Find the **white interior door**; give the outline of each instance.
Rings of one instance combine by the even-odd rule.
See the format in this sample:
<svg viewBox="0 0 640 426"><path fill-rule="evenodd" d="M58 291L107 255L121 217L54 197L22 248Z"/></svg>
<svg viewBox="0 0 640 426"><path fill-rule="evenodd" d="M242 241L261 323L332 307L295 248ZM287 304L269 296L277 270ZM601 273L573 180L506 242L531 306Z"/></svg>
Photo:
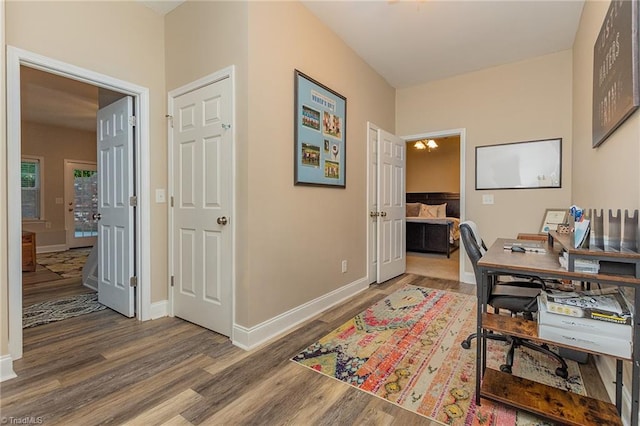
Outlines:
<svg viewBox="0 0 640 426"><path fill-rule="evenodd" d="M65 224L67 232L67 237L66 241L69 248L84 247L90 247L96 244L98 228L94 215L98 213L97 174L97 168L96 163L78 161L64 160L64 177L65 187L64 191L65 219Z"/></svg>
<svg viewBox="0 0 640 426"><path fill-rule="evenodd" d="M99 110L97 115L98 161L98 236L98 284L99 302L128 317L134 317L134 289L129 282L135 274L134 265L134 211L129 199L134 195L133 168L133 126L129 120L133 115L133 101L131 97L124 97L108 106Z"/></svg>
<svg viewBox="0 0 640 426"><path fill-rule="evenodd" d="M406 145L404 140L379 128L378 133L378 162L377 199L378 204L377 231L377 282L380 283L404 273L406 269L406 253L405 185Z"/></svg>
<svg viewBox="0 0 640 426"><path fill-rule="evenodd" d="M377 278L377 245L378 201L377 187L378 173L378 127L372 123L368 123L367 131L368 135L368 187L368 252L369 284L376 282Z"/></svg>
<svg viewBox="0 0 640 426"><path fill-rule="evenodd" d="M172 171L174 198L172 234L173 293L173 309L174 315L230 337L232 326L232 230L229 223L232 219L233 137L231 128L232 116L232 81L228 77L174 98L173 106Z"/></svg>

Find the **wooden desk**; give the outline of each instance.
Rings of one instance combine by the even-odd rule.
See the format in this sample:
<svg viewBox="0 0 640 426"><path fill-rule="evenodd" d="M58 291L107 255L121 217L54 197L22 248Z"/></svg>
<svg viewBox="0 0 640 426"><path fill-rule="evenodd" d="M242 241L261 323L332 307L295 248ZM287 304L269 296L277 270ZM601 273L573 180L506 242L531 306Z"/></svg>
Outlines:
<svg viewBox="0 0 640 426"><path fill-rule="evenodd" d="M36 235L34 232L26 231L22 231L22 272L32 272L36 270Z"/></svg>
<svg viewBox="0 0 640 426"><path fill-rule="evenodd" d="M492 278L501 274L517 274L609 284L634 288L634 301L637 311L640 306L640 279L629 275L593 274L568 271L561 267L558 260L558 251L547 243L546 253L514 253L503 249L505 240L498 238L478 263L482 281L477 286L478 297L477 328L478 337L476 368L476 403L480 405L480 397L498 401L561 423L578 425L591 424L622 424L619 414L622 406L622 360L617 360L616 406L596 400L555 389L493 370L486 368L486 331L495 331L503 334L517 336L538 342L552 344L556 346L572 347L538 338L536 322L496 315L488 313L486 295ZM638 416L640 389L640 317L637 313L634 318L633 339L631 425L638 425ZM538 397L523 398L522 394ZM583 351L581 348L571 348Z"/></svg>

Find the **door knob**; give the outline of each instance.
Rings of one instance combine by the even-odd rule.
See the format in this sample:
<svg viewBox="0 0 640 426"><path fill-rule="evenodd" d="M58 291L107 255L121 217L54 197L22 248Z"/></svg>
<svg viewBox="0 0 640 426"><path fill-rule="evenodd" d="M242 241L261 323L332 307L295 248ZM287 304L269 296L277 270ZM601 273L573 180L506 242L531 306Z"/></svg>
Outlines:
<svg viewBox="0 0 640 426"><path fill-rule="evenodd" d="M73 212L75 210L73 208L69 208L68 210L69 212Z"/></svg>
<svg viewBox="0 0 640 426"><path fill-rule="evenodd" d="M373 211L370 212L370 217L376 217L377 215L377 213Z"/></svg>
<svg viewBox="0 0 640 426"><path fill-rule="evenodd" d="M93 217L93 220L99 221L101 218L101 214L99 213L94 213L92 217Z"/></svg>
<svg viewBox="0 0 640 426"><path fill-rule="evenodd" d="M385 217L387 216L387 213L383 211L383 212L380 213L380 216Z"/></svg>
<svg viewBox="0 0 640 426"><path fill-rule="evenodd" d="M221 225L226 225L228 223L228 219L226 217L222 216L222 217L217 218L217 223Z"/></svg>

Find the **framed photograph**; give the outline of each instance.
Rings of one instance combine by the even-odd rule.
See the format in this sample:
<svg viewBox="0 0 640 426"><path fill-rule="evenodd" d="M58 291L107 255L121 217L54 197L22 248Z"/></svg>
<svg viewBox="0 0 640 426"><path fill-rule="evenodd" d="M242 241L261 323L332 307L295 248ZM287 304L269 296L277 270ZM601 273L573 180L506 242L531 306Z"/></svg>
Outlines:
<svg viewBox="0 0 640 426"><path fill-rule="evenodd" d="M551 188L561 188L562 138L519 142L494 145L480 146L476 147L476 190L498 189Z"/></svg>
<svg viewBox="0 0 640 426"><path fill-rule="evenodd" d="M541 226L540 233L546 233L557 230L558 225L563 224L567 222L567 217L568 213L566 209L546 209Z"/></svg>
<svg viewBox="0 0 640 426"><path fill-rule="evenodd" d="M294 185L326 186L346 188L346 98L299 71L295 71L294 160Z"/></svg>
<svg viewBox="0 0 640 426"><path fill-rule="evenodd" d="M594 47L593 78L592 133L592 147L595 148L605 141L640 105L640 39L638 35L640 18L640 0L631 0L625 1L615 0L611 2Z"/></svg>

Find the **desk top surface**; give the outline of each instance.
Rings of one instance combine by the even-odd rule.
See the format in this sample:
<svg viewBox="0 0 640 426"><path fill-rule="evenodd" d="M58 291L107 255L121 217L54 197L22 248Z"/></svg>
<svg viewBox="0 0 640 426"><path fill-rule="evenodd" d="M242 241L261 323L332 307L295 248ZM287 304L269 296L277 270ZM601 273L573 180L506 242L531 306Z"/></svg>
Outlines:
<svg viewBox="0 0 640 426"><path fill-rule="evenodd" d="M570 272L561 267L558 258L560 252L547 244L545 244L546 253L527 252L523 253L513 252L504 249L504 243L508 239L498 238L483 257L478 262L478 267L489 270L503 270L511 272L519 272L525 275L537 275L553 277L558 277L577 280L595 282L601 281L613 284L640 285L640 280L631 276L625 276L598 274L593 274L577 272Z"/></svg>

